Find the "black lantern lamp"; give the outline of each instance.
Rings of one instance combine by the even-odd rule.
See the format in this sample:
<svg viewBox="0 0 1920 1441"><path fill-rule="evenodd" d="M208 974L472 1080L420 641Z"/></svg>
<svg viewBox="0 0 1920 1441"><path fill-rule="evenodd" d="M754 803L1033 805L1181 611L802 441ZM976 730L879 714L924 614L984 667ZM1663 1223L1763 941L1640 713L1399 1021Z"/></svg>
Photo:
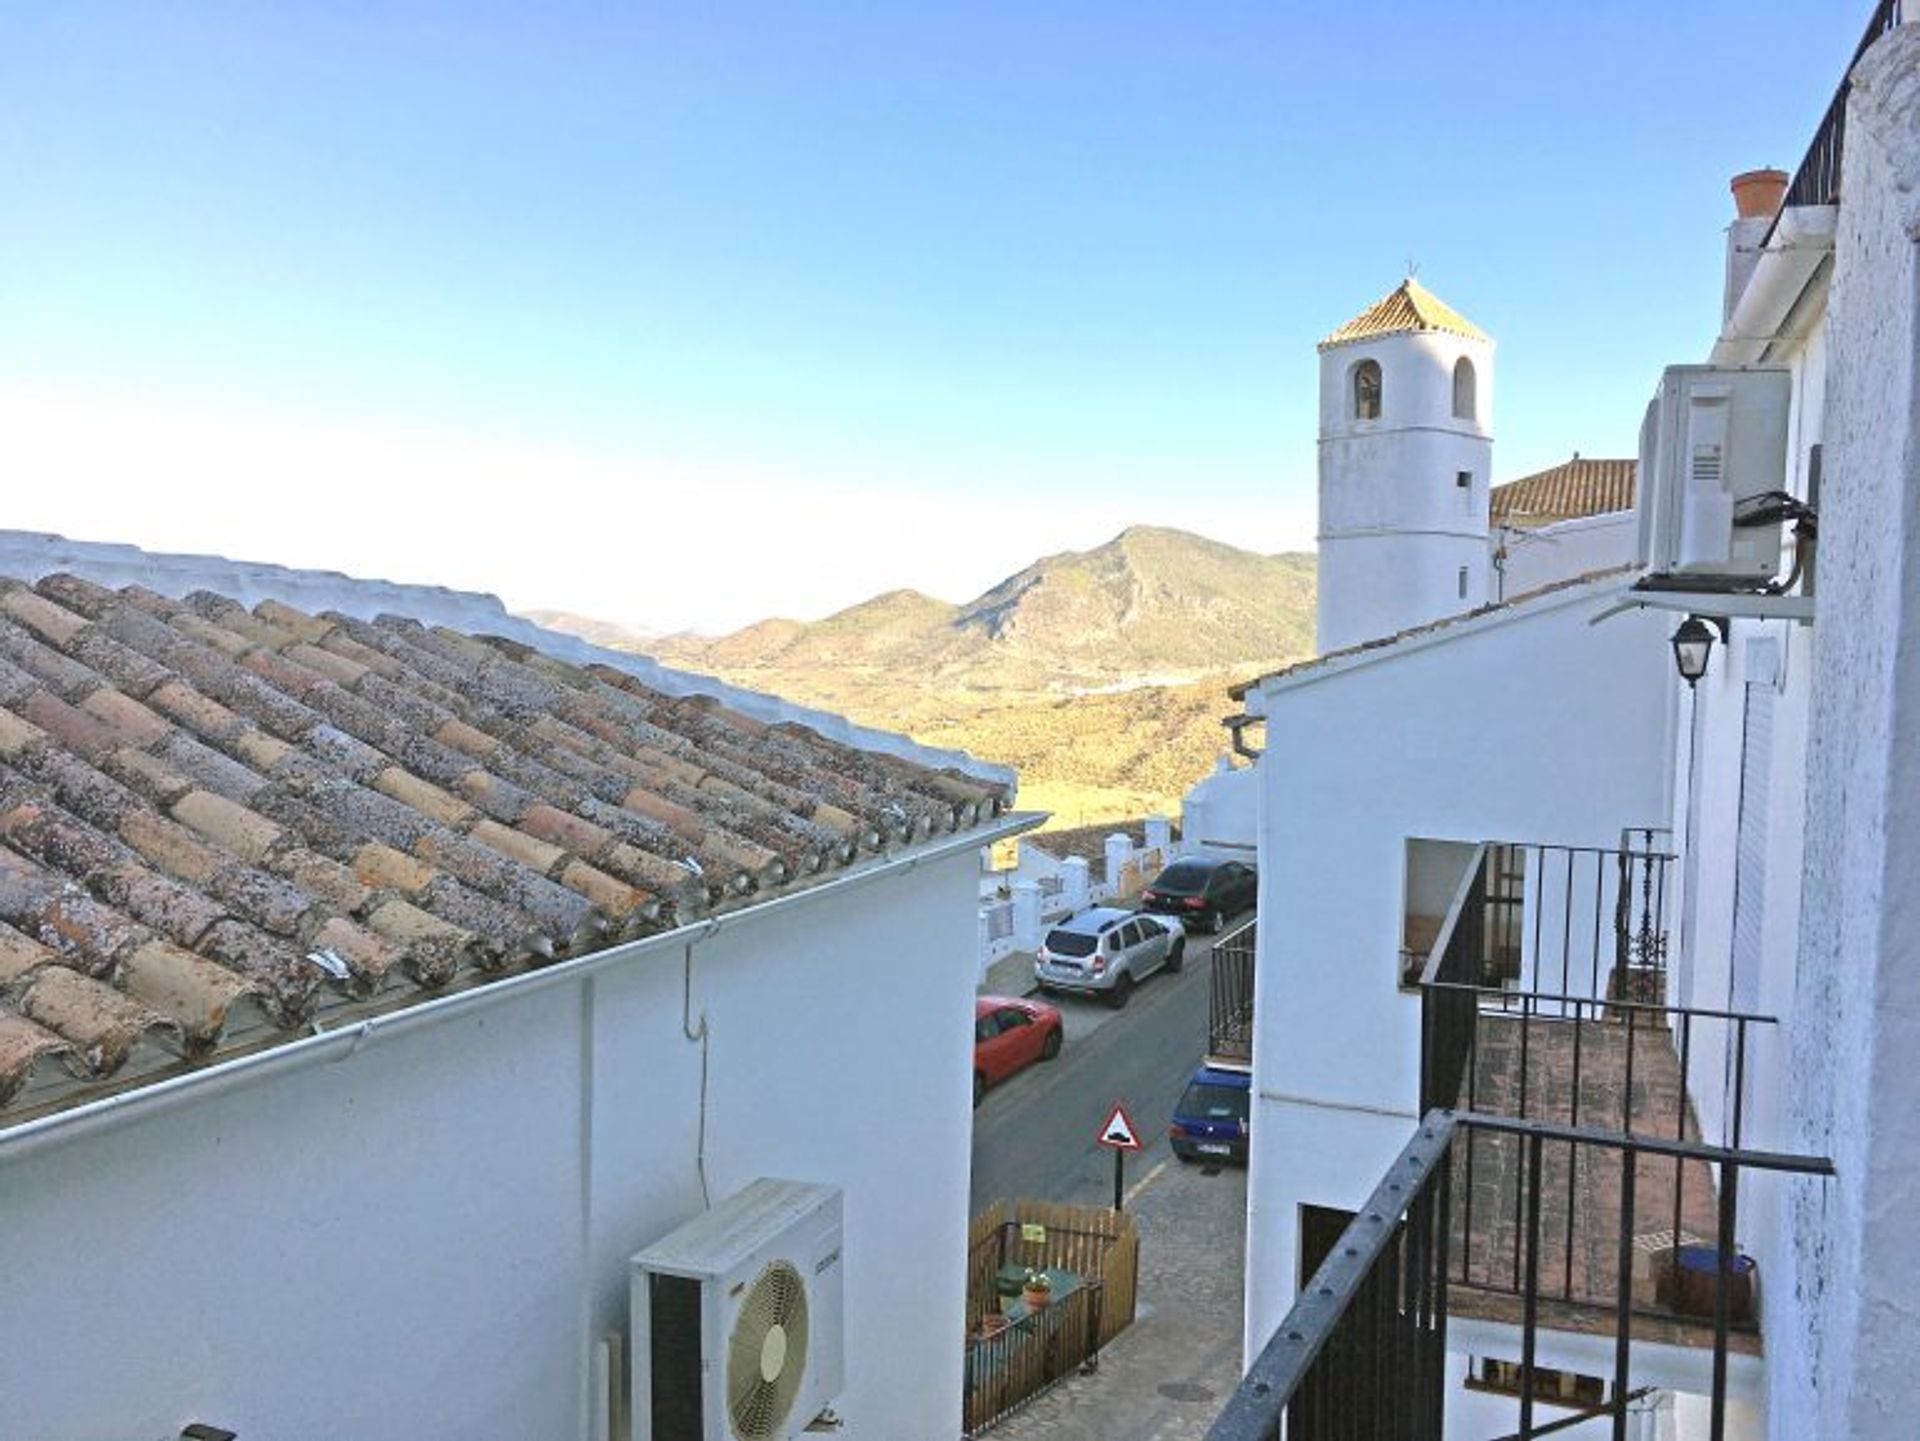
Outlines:
<svg viewBox="0 0 1920 1441"><path fill-rule="evenodd" d="M1714 628L1720 629L1722 640L1726 638L1725 623L1714 617L1711 624L1696 615L1690 615L1673 633L1671 640L1676 666L1681 676L1692 689L1706 672L1714 642Z"/></svg>

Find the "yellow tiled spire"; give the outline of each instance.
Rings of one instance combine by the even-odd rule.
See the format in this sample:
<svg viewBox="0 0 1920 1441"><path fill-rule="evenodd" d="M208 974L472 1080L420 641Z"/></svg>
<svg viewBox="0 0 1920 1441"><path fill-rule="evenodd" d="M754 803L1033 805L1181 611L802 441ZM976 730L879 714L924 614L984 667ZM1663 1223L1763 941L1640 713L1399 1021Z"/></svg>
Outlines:
<svg viewBox="0 0 1920 1441"><path fill-rule="evenodd" d="M1356 341L1405 332L1438 331L1490 342L1490 337L1427 290L1410 276L1389 295L1333 332L1318 344L1321 349Z"/></svg>

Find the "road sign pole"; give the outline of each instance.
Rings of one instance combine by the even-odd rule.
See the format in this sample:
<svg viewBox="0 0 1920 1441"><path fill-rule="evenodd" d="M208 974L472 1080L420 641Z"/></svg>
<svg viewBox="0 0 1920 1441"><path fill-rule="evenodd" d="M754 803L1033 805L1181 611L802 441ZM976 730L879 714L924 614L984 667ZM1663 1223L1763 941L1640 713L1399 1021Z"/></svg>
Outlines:
<svg viewBox="0 0 1920 1441"><path fill-rule="evenodd" d="M1122 1211L1123 1195L1123 1186L1124 1150L1114 1149L1114 1189L1113 1208L1117 1214Z"/></svg>

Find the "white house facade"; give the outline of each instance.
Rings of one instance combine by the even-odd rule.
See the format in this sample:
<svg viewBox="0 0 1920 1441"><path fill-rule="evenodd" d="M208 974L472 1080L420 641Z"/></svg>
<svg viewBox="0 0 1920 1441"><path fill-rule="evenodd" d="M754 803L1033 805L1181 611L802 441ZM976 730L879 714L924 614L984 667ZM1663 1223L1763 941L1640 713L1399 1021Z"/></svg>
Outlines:
<svg viewBox="0 0 1920 1441"><path fill-rule="evenodd" d="M1920 656L1920 264L1920 27L1882 4L1785 203L1736 223L1710 405L1737 387L1740 366L1785 375L1787 434L1765 484L1729 480L1744 529L1783 538L1775 581L1744 584L1637 547L1630 567L1518 590L1480 613L1359 643L1251 685L1241 699L1265 723L1247 1291L1247 1361L1268 1391L1245 1387L1228 1413L1254 1415L1301 1375L1332 1387L1356 1340L1306 1353L1356 1313L1407 1347L1390 1396L1365 1386L1339 1393L1397 1435L1436 1406L1448 1437L1627 1436L1909 1437L1920 1409L1920 1336L1911 1324L1920 1248L1907 1205L1920 1186L1920 1075L1909 1062L1920 1015L1920 776L1913 764ZM1722 442L1688 430L1692 484L1718 483ZM1342 1270L1393 1257L1399 1305L1365 1312L1375 1271ZM1432 1204L1450 1193L1453 1252L1434 1239ZM1637 508L1671 503L1643 462Z"/></svg>

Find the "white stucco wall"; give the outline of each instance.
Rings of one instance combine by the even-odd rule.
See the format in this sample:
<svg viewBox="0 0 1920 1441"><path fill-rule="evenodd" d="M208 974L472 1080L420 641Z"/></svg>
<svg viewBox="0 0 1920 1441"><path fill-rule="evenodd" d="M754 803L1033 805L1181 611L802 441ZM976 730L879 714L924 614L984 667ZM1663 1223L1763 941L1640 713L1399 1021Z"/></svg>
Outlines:
<svg viewBox="0 0 1920 1441"><path fill-rule="evenodd" d="M1804 897L1799 942L1800 987L1791 1027L1791 1121L1796 1148L1833 1156L1837 1179L1795 1185L1790 1210L1793 1268L1784 1313L1768 1308L1772 1436L1846 1436L1871 1441L1911 1437L1920 1407L1920 1333L1913 1318L1920 1279L1920 1068L1920 781L1920 369L1920 264L1920 27L1909 22L1876 43L1856 68L1848 112L1842 194L1830 300L1818 632L1807 778Z"/></svg>
<svg viewBox="0 0 1920 1441"><path fill-rule="evenodd" d="M1533 529L1497 528L1490 533L1493 601L1521 595L1540 587L1635 561L1639 536L1636 512L1630 510L1574 519Z"/></svg>
<svg viewBox="0 0 1920 1441"><path fill-rule="evenodd" d="M1267 714L1267 747L1262 764L1260 947L1256 983L1256 1108L1249 1192L1247 1339L1251 1355L1290 1305L1296 1283L1298 1207L1303 1201L1350 1209L1363 1200L1409 1135L1418 1101L1419 1002L1397 986L1406 839L1511 839L1616 846L1623 826L1657 824L1667 812L1668 708L1673 676L1665 618L1636 612L1588 625L1617 583L1572 589L1273 682L1248 698Z"/></svg>
<svg viewBox="0 0 1920 1441"><path fill-rule="evenodd" d="M1486 521L1491 463L1494 348L1487 342L1435 332L1411 332L1329 347L1320 356L1318 647L1323 652L1394 633L1404 628L1482 605L1487 599ZM1382 412L1377 419L1358 419L1353 412L1352 371L1365 360L1379 364L1382 374ZM1463 357L1475 367L1477 397L1473 418L1452 415L1454 366ZM1468 571L1466 598L1459 595L1458 571ZM1469 486L1457 485L1459 472L1471 474Z"/></svg>
<svg viewBox="0 0 1920 1441"><path fill-rule="evenodd" d="M1256 764L1232 767L1223 759L1216 770L1198 783L1183 797L1181 832L1183 850L1252 862L1257 841L1259 783Z"/></svg>
<svg viewBox="0 0 1920 1441"><path fill-rule="evenodd" d="M29 1150L1 1139L0 1437L13 1441L164 1441L195 1419L276 1441L505 1441L588 1437L588 1365L597 1340L626 1328L628 1257L701 1209L702 1047L682 1027L706 1022L705 1171L715 1201L763 1174L832 1183L845 1190L846 1438L950 1437L957 1430L969 1146L975 845L883 875L845 881L772 906L503 985L488 999L399 1016L341 1059L263 1073L229 1090L202 1081L168 1108L138 1107L111 1128L50 1132Z"/></svg>

